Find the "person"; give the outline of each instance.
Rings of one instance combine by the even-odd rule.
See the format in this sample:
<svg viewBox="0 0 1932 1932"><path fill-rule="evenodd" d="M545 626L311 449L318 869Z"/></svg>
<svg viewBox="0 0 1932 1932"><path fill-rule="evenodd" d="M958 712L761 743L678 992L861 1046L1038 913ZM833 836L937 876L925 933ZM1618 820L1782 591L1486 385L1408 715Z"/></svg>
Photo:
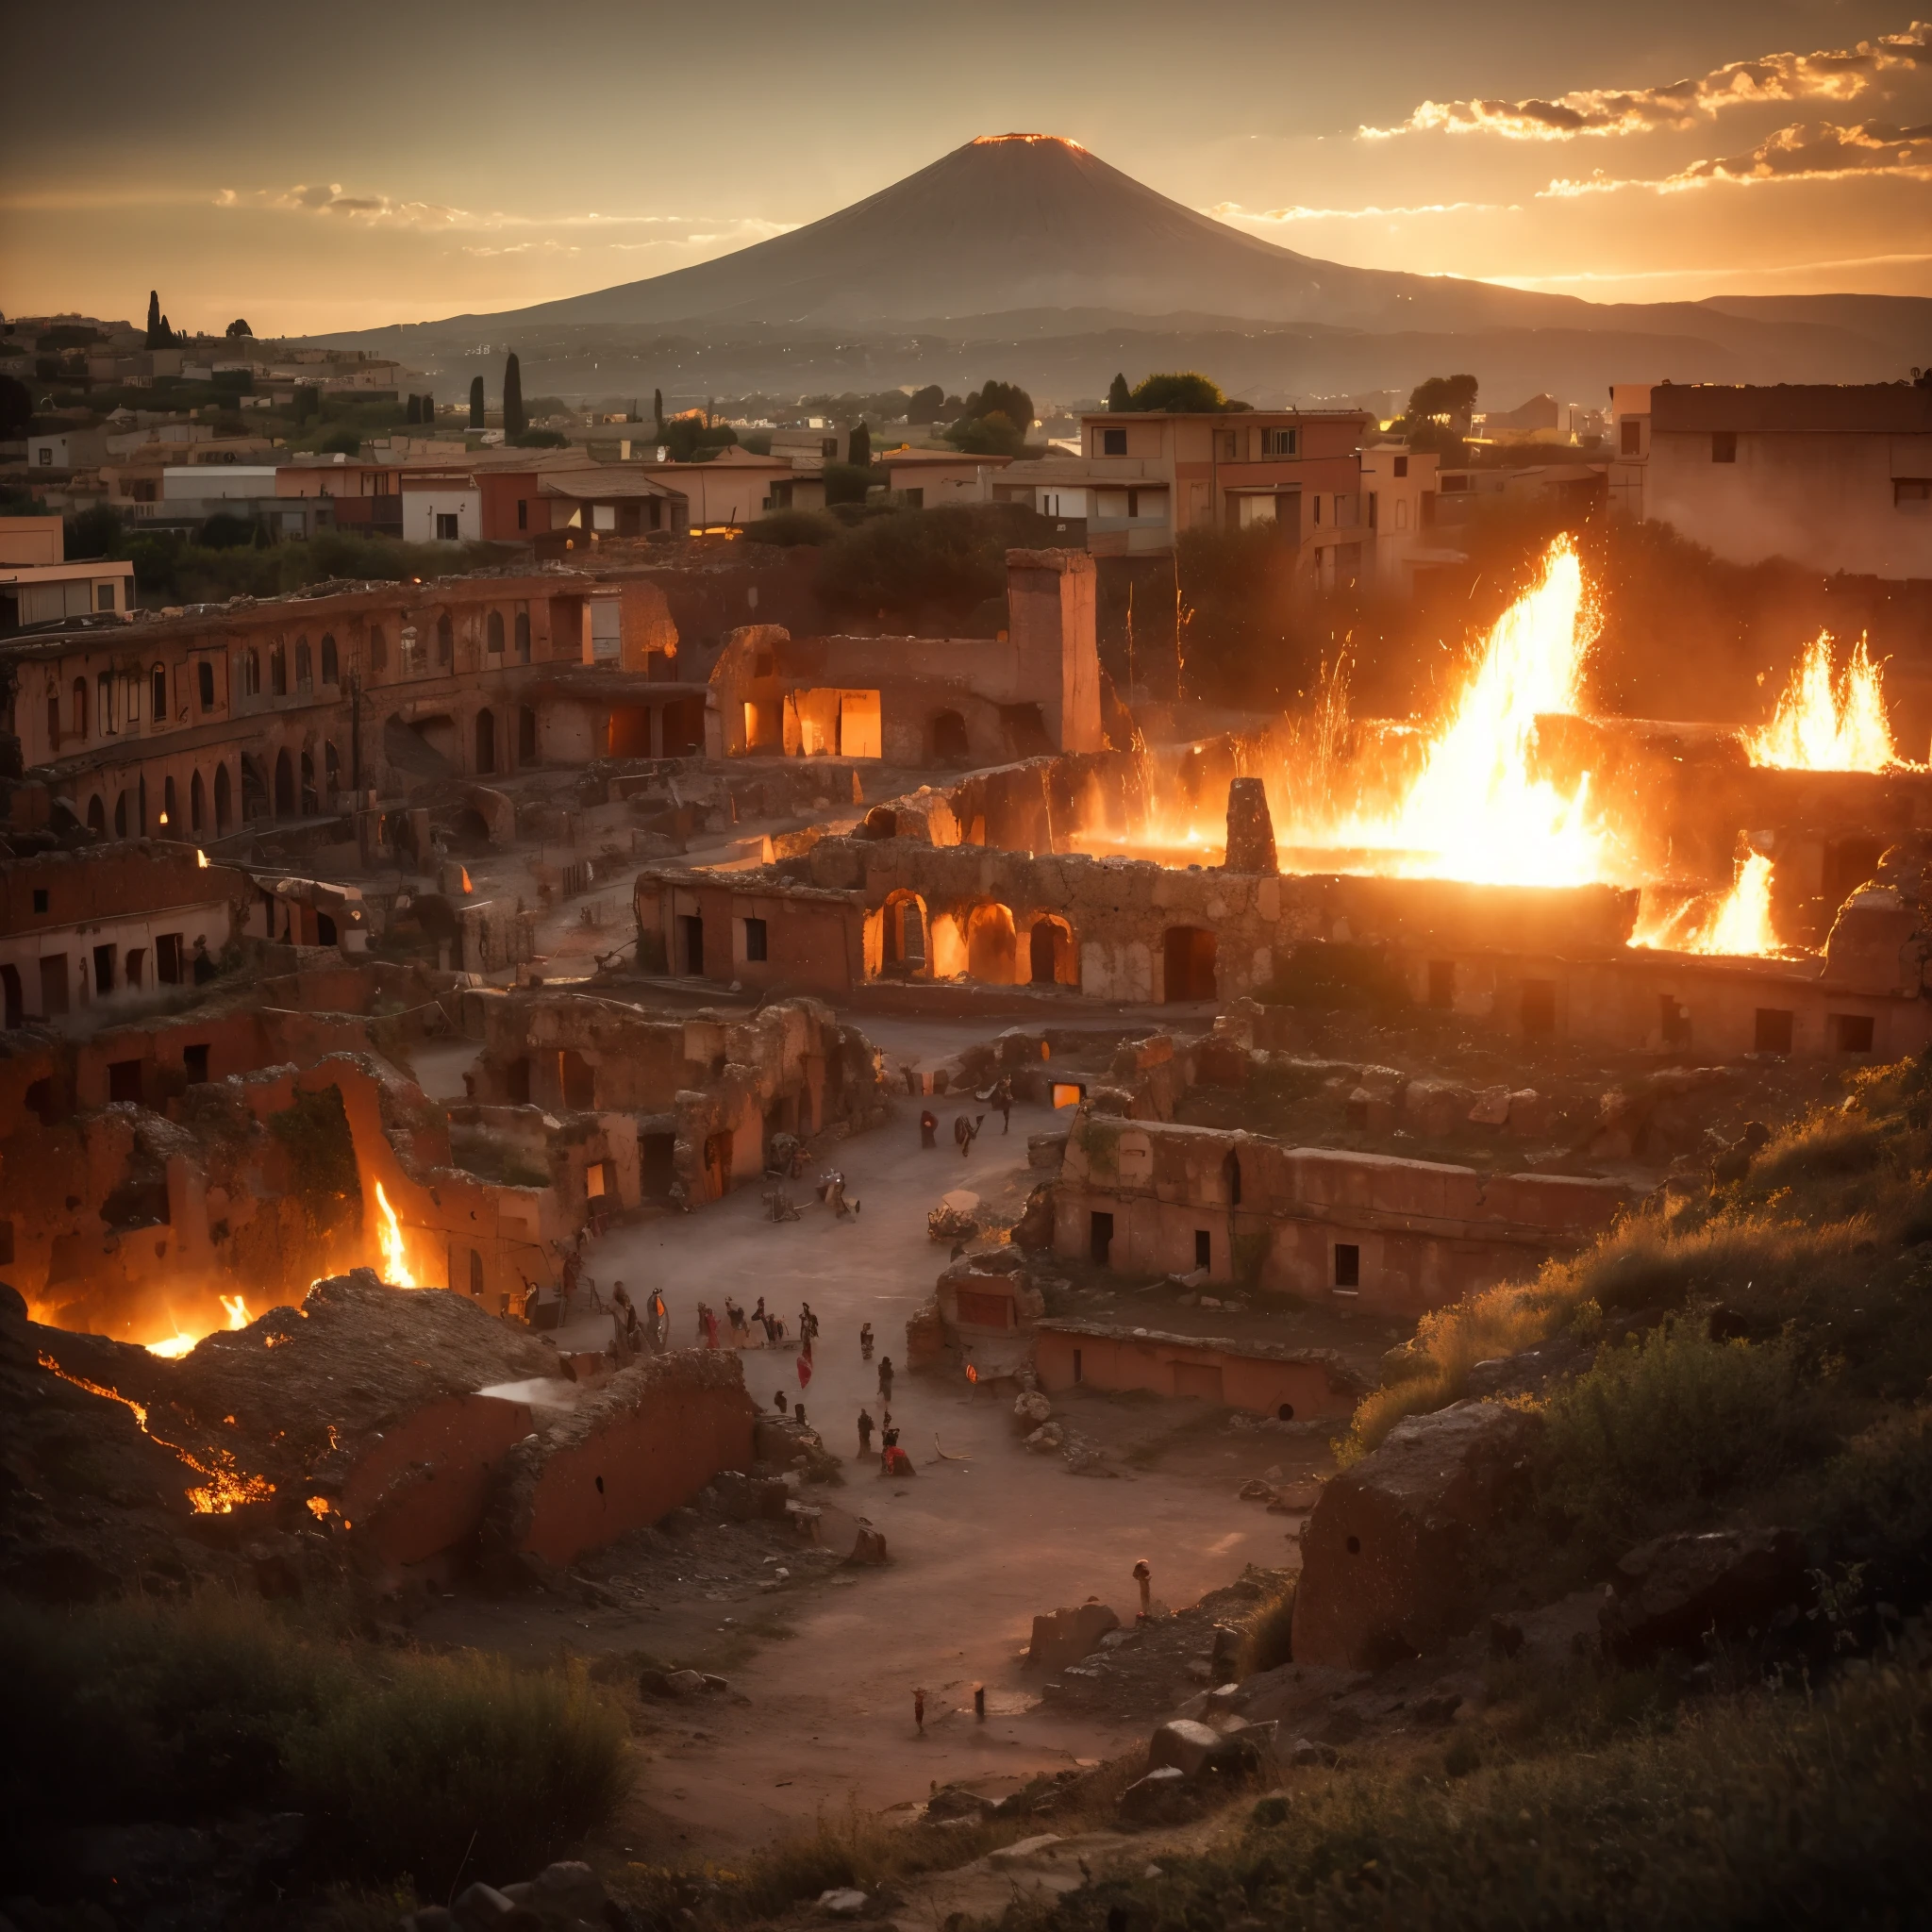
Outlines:
<svg viewBox="0 0 1932 1932"><path fill-rule="evenodd" d="M806 1407L804 1402L800 1401L793 1406L793 1414L796 1421L801 1426L806 1425L807 1420Z"/></svg>
<svg viewBox="0 0 1932 1932"><path fill-rule="evenodd" d="M874 1338L872 1324L868 1319L862 1325L859 1334L859 1341L862 1361L872 1361L874 1345Z"/></svg>
<svg viewBox="0 0 1932 1932"><path fill-rule="evenodd" d="M668 1309L660 1291L653 1291L649 1305L647 1340L654 1349L660 1351L667 1347L669 1335L669 1320Z"/></svg>
<svg viewBox="0 0 1932 1932"><path fill-rule="evenodd" d="M925 1692L923 1688L915 1689L913 1695L915 1722L919 1735L923 1738L924 1730Z"/></svg>
<svg viewBox="0 0 1932 1932"><path fill-rule="evenodd" d="M859 1459L868 1459L871 1453L871 1444L874 1427L874 1420L866 1409L862 1407L858 1417L857 1427L859 1447L858 1452Z"/></svg>
<svg viewBox="0 0 1932 1932"><path fill-rule="evenodd" d="M990 1104L1001 1113L1003 1121L1003 1134L1009 1132L1011 1109L1014 1102L1013 1087L1010 1076L1003 1074L991 1090Z"/></svg>
<svg viewBox="0 0 1932 1932"><path fill-rule="evenodd" d="M568 1322L572 1316L574 1301L578 1289L581 1270L580 1256L575 1251L567 1251L563 1257L561 1266L561 1291L563 1305L563 1321Z"/></svg>
<svg viewBox="0 0 1932 1932"><path fill-rule="evenodd" d="M795 1365L801 1391L808 1386L813 1373L813 1361L810 1342L807 1341L802 1344Z"/></svg>
<svg viewBox="0 0 1932 1932"><path fill-rule="evenodd" d="M755 1324L763 1338L762 1341L753 1341L753 1346L766 1346L770 1345L769 1318L765 1307L764 1297L760 1296L749 1318L748 1328Z"/></svg>
<svg viewBox="0 0 1932 1932"><path fill-rule="evenodd" d="M819 1330L818 1320L810 1308L808 1302L801 1302L799 1333L802 1344L808 1352Z"/></svg>
<svg viewBox="0 0 1932 1932"><path fill-rule="evenodd" d="M936 1138L939 1121L937 1116L928 1108L923 1110L920 1117L921 1144L923 1150L935 1150L937 1145Z"/></svg>
<svg viewBox="0 0 1932 1932"><path fill-rule="evenodd" d="M979 1131L985 1116L970 1117L963 1113L956 1117L954 1127L954 1137L963 1158L969 1157L971 1147Z"/></svg>
<svg viewBox="0 0 1932 1932"><path fill-rule="evenodd" d="M1151 1565L1144 1557L1137 1561L1133 1568L1132 1574L1138 1585L1140 1600L1140 1609L1137 1621L1144 1624L1151 1619Z"/></svg>
<svg viewBox="0 0 1932 1932"><path fill-rule="evenodd" d="M900 1431L891 1422L888 1410L884 1428L881 1433L881 1474L891 1474L894 1457L898 1447Z"/></svg>
<svg viewBox="0 0 1932 1932"><path fill-rule="evenodd" d="M774 1405L781 1416L787 1412L789 1404L789 1399L785 1391L781 1388L774 1392Z"/></svg>
<svg viewBox="0 0 1932 1932"><path fill-rule="evenodd" d="M639 1316L623 1282L619 1279L613 1287L611 1311L615 1341L620 1359L626 1358L639 1345Z"/></svg>
<svg viewBox="0 0 1932 1932"><path fill-rule="evenodd" d="M889 1405L891 1399L894 1375L892 1361L889 1355L881 1357L878 1370L878 1391L882 1400Z"/></svg>
<svg viewBox="0 0 1932 1932"><path fill-rule="evenodd" d="M715 1312L707 1305L701 1304L705 1345L713 1350L718 1348L719 1326Z"/></svg>
<svg viewBox="0 0 1932 1932"><path fill-rule="evenodd" d="M741 1348L749 1344L749 1333L743 1309L728 1294L725 1299L726 1319L733 1348Z"/></svg>

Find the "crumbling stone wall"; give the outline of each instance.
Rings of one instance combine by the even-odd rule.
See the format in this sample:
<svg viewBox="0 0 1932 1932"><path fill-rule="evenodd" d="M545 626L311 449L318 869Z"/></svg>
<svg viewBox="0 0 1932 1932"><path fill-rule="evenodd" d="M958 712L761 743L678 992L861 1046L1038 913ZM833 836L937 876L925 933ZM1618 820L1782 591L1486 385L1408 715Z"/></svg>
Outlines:
<svg viewBox="0 0 1932 1932"><path fill-rule="evenodd" d="M1084 1107L1075 1113L1055 1197L1055 1252L1064 1257L1097 1260L1124 1272L1190 1274L1205 1262L1209 1279L1301 1293L1341 1292L1392 1315L1413 1316L1586 1243L1631 1197L1621 1184L1545 1175L1496 1175L1451 1166L1327 1149L1291 1147L1254 1134L1105 1117Z"/></svg>

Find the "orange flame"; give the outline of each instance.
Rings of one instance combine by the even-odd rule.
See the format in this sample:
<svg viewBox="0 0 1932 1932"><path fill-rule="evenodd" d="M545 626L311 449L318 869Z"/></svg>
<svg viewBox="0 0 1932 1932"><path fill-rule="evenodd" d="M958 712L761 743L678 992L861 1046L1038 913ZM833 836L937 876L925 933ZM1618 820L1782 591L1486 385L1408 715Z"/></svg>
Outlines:
<svg viewBox="0 0 1932 1932"><path fill-rule="evenodd" d="M408 1288L420 1287L410 1269L399 1220L380 1181L375 1184L376 1201L383 1219L378 1233L383 1254L383 1280L391 1285Z"/></svg>
<svg viewBox="0 0 1932 1932"><path fill-rule="evenodd" d="M238 1293L232 1297L225 1294L218 1296L228 1317L228 1325L231 1330L239 1330L246 1327L252 1319L247 1309L243 1296Z"/></svg>
<svg viewBox="0 0 1932 1932"><path fill-rule="evenodd" d="M1872 663L1863 636L1853 649L1842 673L1833 673L1833 638L1823 630L1807 649L1779 698L1771 723L1743 740L1753 765L1816 771L1878 772L1901 764L1885 707L1881 667Z"/></svg>
<svg viewBox="0 0 1932 1932"><path fill-rule="evenodd" d="M1667 912L1653 914L1647 906L1630 944L1708 956L1774 957L1785 951L1775 934L1771 918L1771 889L1774 868L1770 858L1751 850L1740 863L1731 891L1702 920L1696 915L1707 902L1693 896Z"/></svg>

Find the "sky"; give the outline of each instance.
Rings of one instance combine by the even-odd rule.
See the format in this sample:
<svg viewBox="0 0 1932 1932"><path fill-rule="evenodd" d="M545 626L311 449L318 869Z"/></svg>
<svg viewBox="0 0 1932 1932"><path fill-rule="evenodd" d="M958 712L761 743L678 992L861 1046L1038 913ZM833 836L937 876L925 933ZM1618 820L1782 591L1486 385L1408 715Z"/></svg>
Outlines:
<svg viewBox="0 0 1932 1932"><path fill-rule="evenodd" d="M1172 198L1301 253L1368 267L1473 276L1613 302L1841 291L1932 295L1932 23L1863 0L1627 0L1607 8L1527 0L1274 0L1108 1L739 0L728 8L581 0L568 8L484 0L341 0L321 11L204 0L93 0L82 42L62 8L20 9L8 22L8 121L0 170L0 310L141 319L153 286L176 327L217 331L242 316L259 336L321 332L525 306L682 268L835 211L984 132L1064 134Z"/></svg>

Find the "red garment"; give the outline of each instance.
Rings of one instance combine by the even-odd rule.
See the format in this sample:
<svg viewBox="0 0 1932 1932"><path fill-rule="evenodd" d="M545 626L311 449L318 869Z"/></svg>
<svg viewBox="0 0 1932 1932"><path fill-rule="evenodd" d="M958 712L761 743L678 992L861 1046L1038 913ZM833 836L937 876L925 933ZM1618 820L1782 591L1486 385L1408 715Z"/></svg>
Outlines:
<svg viewBox="0 0 1932 1932"><path fill-rule="evenodd" d="M708 1348L716 1349L718 1345L718 1324L715 1313L708 1308L704 1316Z"/></svg>
<svg viewBox="0 0 1932 1932"><path fill-rule="evenodd" d="M797 1376L802 1391L808 1386L812 1374L812 1362L808 1353L802 1351L796 1359Z"/></svg>

